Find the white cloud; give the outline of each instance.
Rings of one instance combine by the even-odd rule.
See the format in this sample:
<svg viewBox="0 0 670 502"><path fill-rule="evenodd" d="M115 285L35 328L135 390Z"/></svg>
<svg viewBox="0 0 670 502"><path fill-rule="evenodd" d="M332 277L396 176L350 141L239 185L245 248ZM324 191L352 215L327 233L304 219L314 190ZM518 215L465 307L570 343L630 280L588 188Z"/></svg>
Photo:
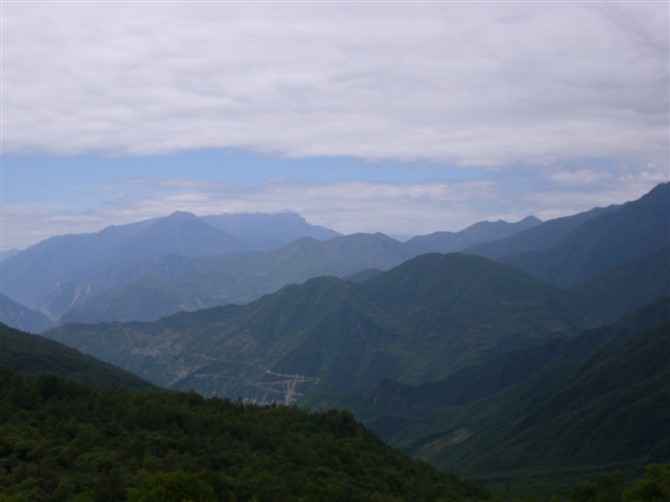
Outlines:
<svg viewBox="0 0 670 502"><path fill-rule="evenodd" d="M303 215L309 222L333 228L343 233L366 232L380 232L405 235L431 232L440 229L453 229L480 215L472 213L471 203L480 201L482 210L490 203L489 194L492 182L482 180L453 183L399 183L350 180L331 182L311 182L277 179L258 185L238 185L191 180L175 181L144 178L124 180L117 187L119 198L113 203L87 211L73 211L63 207L47 207L6 205L3 209L3 249L21 248L53 235L99 231L105 226L164 216L179 209L200 215L247 212L275 213L289 210ZM136 191L125 191L126 184L131 184Z"/></svg>
<svg viewBox="0 0 670 502"><path fill-rule="evenodd" d="M668 164L668 11L664 2L562 2L326 3L279 2L225 3L175 2L14 2L2 4L2 137L3 155L75 155L95 153L113 156L168 155L186 149L237 148L290 158L320 157L313 162L320 168L324 156L405 161L435 169L478 168L455 177L461 181L399 181L390 174L385 182L352 179L333 181L306 180L284 179L279 167L273 178L254 184L135 178L101 188L104 193L84 211L81 204L61 205L2 204L2 248L23 247L49 235L100 230L104 226L164 215L178 209L203 214L250 211L296 211L311 221L346 233L364 231L409 234L458 229L482 219L516 220L532 213L546 219L636 198L669 177ZM225 179L231 165L221 166L214 179ZM186 165L181 178L190 177ZM87 193L87 203L97 196Z"/></svg>
<svg viewBox="0 0 670 502"><path fill-rule="evenodd" d="M5 152L16 153L142 155L167 154L184 149L220 147L246 148L290 157L341 156L497 167L520 161L530 164L551 164L561 160L588 157L646 160L667 163L668 133L668 17L665 3L318 3L10 3L3 5L3 144Z"/></svg>
<svg viewBox="0 0 670 502"><path fill-rule="evenodd" d="M641 197L655 184L664 181L663 171L654 166L621 165L602 167L623 173L618 179L604 181L591 166L559 166L553 181L541 177L527 178L523 171L513 173L507 172L489 179L474 178L448 182L391 182L352 180L326 181L304 181L276 178L255 184L237 184L188 179L127 178L107 187L107 203L88 210L77 210L63 206L5 205L2 212L2 249L23 248L53 235L99 231L104 227L164 216L178 210L187 211L200 215L247 212L272 212L292 211L302 215L311 223L325 226L346 234L358 232L382 232L392 235L419 235L441 230L457 231L478 221L503 219L513 222L532 214L546 220L572 214L599 206L621 203Z"/></svg>

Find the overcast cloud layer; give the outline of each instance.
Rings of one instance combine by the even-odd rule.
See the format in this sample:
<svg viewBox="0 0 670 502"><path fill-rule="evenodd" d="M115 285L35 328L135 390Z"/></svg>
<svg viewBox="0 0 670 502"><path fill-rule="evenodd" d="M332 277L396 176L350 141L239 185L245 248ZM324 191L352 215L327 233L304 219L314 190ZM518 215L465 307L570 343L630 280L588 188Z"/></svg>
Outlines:
<svg viewBox="0 0 670 502"><path fill-rule="evenodd" d="M320 155L427 160L465 165L503 165L510 162L543 163L571 157L666 158L668 114L667 3L600 4L561 3L391 4L283 3L275 4L145 3L107 3L5 4L3 32L4 152L43 152L69 154L97 151L112 154L167 154L183 148L246 147L298 157Z"/></svg>
<svg viewBox="0 0 670 502"><path fill-rule="evenodd" d="M560 2L384 3L50 3L38 3L4 3L2 9L2 145L4 155L53 155L154 156L201 148L236 148L289 158L344 156L367 162L391 159L427 171L453 169L503 172L522 165L532 172L536 194L512 190L504 175L449 183L369 182L353 179L332 182L268 183L251 191L243 187L185 190L169 194L192 205L178 208L209 214L219 194L228 196L226 210L302 209L312 221L345 231L377 229L401 234L417 228L415 218L444 221L446 212L454 220L433 230L459 227L485 216L521 216L526 209L546 217L576 206L581 195L564 198L582 184L591 188L591 205L635 198L668 176L668 5L664 2L599 3ZM144 207L133 215L149 216L151 205L167 202L159 183L144 199L116 200L116 209L95 208L78 216L82 222L91 215L116 214L130 207ZM49 208L17 204L3 208L6 230L25 212L49 214ZM393 202L407 204L392 225L379 225L387 215L394 216ZM520 198L524 200L505 210L504 200Z"/></svg>

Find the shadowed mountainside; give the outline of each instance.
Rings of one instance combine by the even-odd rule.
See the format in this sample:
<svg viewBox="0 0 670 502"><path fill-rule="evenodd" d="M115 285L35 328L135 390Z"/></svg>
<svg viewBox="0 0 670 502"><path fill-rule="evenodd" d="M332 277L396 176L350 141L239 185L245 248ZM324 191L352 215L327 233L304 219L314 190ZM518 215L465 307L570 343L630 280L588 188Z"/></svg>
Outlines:
<svg viewBox="0 0 670 502"><path fill-rule="evenodd" d="M570 232L568 236L559 244L541 251L530 251L503 258L502 260L550 283L563 287L571 287L590 279L613 268L651 253L670 240L670 182L658 186L641 198L595 216Z"/></svg>
<svg viewBox="0 0 670 502"><path fill-rule="evenodd" d="M26 307L15 302L10 298L0 293L0 322L24 331L34 333L38 333L50 327L51 323L48 318L38 311Z"/></svg>
<svg viewBox="0 0 670 502"><path fill-rule="evenodd" d="M36 377L46 374L55 375L64 378L78 381L95 387L124 388L140 390L156 390L156 387L134 375L111 365L100 361L71 348L40 336L27 333L0 324L0 367L22 375Z"/></svg>
<svg viewBox="0 0 670 502"><path fill-rule="evenodd" d="M422 255L363 283L348 283L333 277L323 277L285 288L244 306L229 306L179 314L151 323L120 323L92 325L71 324L50 330L45 335L137 373L157 383L187 389L193 388L206 395L244 396L256 399L286 399L286 391L267 382L283 380L276 375L300 375L306 379L298 390L305 391L316 385L342 389L371 386L390 376L408 384L434 380L503 351L575 332L586 324L586 319L559 291L511 267L471 255L447 254Z"/></svg>

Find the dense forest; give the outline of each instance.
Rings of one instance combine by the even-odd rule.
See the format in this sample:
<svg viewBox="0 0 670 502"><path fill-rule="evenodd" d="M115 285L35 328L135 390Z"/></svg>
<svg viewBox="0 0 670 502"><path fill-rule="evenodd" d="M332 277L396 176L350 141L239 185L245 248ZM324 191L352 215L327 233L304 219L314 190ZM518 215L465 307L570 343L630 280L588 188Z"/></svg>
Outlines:
<svg viewBox="0 0 670 502"><path fill-rule="evenodd" d="M195 394L165 391L145 392L106 388L96 391L85 385L48 374L35 379L0 370L0 500L33 502L75 500L111 501L250 500L268 501L299 500L341 501L360 500L477 500L489 498L484 490L438 471L424 463L414 461L386 445L345 411L315 413L291 407L260 407L218 399L206 399Z"/></svg>
<svg viewBox="0 0 670 502"><path fill-rule="evenodd" d="M37 377L45 373L51 373L60 377L84 383L94 388L99 388L103 386L114 388L125 388L139 390L157 390L157 387L133 374L83 354L77 350L39 336L14 329L0 322L0 367L23 375Z"/></svg>
<svg viewBox="0 0 670 502"><path fill-rule="evenodd" d="M3 369L0 373L0 502L67 501L127 501L158 502L191 501L284 501L288 500L353 501L442 501L509 500L407 457L382 442L348 412L333 410L321 414L292 407L261 407L223 399L206 399L196 394L165 391L144 392L106 387L97 391L86 385L47 374L37 378L21 376ZM644 477L632 481L623 471L604 474L597 482L574 485L568 497L527 497L515 500L534 501L551 500L626 502L670 500L670 464L648 466Z"/></svg>
<svg viewBox="0 0 670 502"><path fill-rule="evenodd" d="M43 332L48 339L0 325L0 502L89 501L456 500L608 502L670 501L670 302L669 238L670 184L663 184L638 201L537 224L489 244L478 244L476 253L425 254L426 246L448 243L455 236L433 235L414 243L412 252L383 234L336 237L322 242L304 238L278 252L283 260L252 266L254 280L262 281L270 268L287 280L288 262L309 275L324 273L316 264L333 264L331 257L353 259L335 275L362 270L349 278L319 277L285 287L250 303L183 312L154 321L63 325ZM166 261L158 255L135 265L142 274L161 267L171 276L150 279L160 287L192 258L173 255ZM178 215L161 225L170 246L189 241L171 234L175 227L188 236L194 219ZM31 313L0 295L0 318L15 322L27 320ZM201 272L208 285L226 286L231 282L212 272L222 265L218 258L194 257L214 267ZM25 253L24 271L62 255ZM119 298L136 303L128 289L114 290ZM127 235L134 227L100 232ZM62 294L79 289L63 285L55 279ZM35 281L25 274L19 284L27 287ZM55 306L68 299L57 295L48 305ZM240 270L240 256L227 253ZM104 259L97 271L107 278ZM198 224L205 237L214 231Z"/></svg>

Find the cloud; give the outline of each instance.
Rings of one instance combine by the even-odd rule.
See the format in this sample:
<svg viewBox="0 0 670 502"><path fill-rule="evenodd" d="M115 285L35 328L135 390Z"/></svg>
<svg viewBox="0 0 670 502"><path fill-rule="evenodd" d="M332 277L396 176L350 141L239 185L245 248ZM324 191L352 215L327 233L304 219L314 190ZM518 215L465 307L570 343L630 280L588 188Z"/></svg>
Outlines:
<svg viewBox="0 0 670 502"><path fill-rule="evenodd" d="M150 218L161 217L179 209L201 215L248 212L273 213L287 211L299 213L312 223L322 225L346 233L381 231L390 234L406 235L431 232L440 229L452 229L480 215L472 212L472 203L480 203L480 212L486 213L486 207L491 205L492 183L486 180L474 180L451 183L398 183L374 181L346 180L328 182L291 180L278 178L261 184L245 185L197 180L166 180L146 178L119 180L116 188L118 197L111 203L88 210L74 211L66 207L51 207L16 205L6 205L3 209L3 249L21 248L53 235L98 231L107 225L128 223Z"/></svg>
<svg viewBox="0 0 670 502"><path fill-rule="evenodd" d="M532 213L545 219L636 198L670 176L668 169L668 6L661 2L400 2L396 3L352 2L14 2L2 4L2 145L4 157L77 156L91 160L89 169L114 170L119 164L94 162L101 156L120 158L146 156L158 170L156 158L187 150L208 149L248 150L262 155L262 167L247 177L230 174L254 163L208 165L214 174L205 182L204 167L195 176L185 164L178 179L128 177L129 167L110 185L106 174L83 181L78 192L63 182L55 183L66 194L58 200L30 198L4 183L1 249L26 246L54 234L96 231L109 224L121 224L184 210L202 215L227 212L292 210L315 222L346 233L369 230L405 235L457 229L484 219L516 220ZM289 178L299 170L266 159L312 159L314 177ZM326 175L328 158L347 158L346 175ZM376 160L382 174L370 180L356 166ZM262 171L271 177L246 185Z"/></svg>
<svg viewBox="0 0 670 502"><path fill-rule="evenodd" d="M91 152L115 156L168 154L187 149L236 147L288 157L337 156L496 168L519 162L541 166L578 158L609 158L666 163L668 155L668 6L662 3L333 3L91 3L10 3L3 6L3 149L7 153L74 155Z"/></svg>
<svg viewBox="0 0 670 502"><path fill-rule="evenodd" d="M256 183L234 183L197 179L165 179L146 177L123 178L105 187L105 202L89 209L75 209L64 204L50 205L4 204L2 212L2 236L1 249L24 248L50 236L77 233L96 232L109 225L116 225L165 216L178 209L201 215L248 212L273 213L287 211L299 213L311 223L325 226L346 234L358 232L379 232L403 236L426 234L441 230L457 231L478 221L503 219L515 221L532 214L545 220L639 198L654 184L665 181L663 170L655 166L602 164L597 170L591 164L554 166L553 179L528 174L523 166L495 173L488 177L472 177L454 181L399 182L346 179L333 181L299 180L277 177ZM619 173L619 177L603 176L609 170Z"/></svg>

